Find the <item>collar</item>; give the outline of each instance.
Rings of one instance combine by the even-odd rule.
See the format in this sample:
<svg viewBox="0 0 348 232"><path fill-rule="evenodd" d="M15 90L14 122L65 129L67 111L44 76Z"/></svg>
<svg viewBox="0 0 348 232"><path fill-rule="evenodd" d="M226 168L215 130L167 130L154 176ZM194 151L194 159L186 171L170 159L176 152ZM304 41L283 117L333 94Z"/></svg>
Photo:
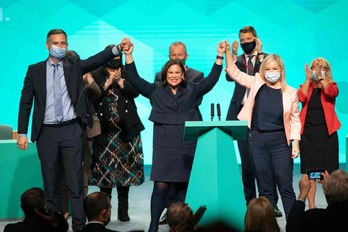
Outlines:
<svg viewBox="0 0 348 232"><path fill-rule="evenodd" d="M99 221L90 221L86 224L100 224L104 226L104 223L103 223Z"/></svg>
<svg viewBox="0 0 348 232"><path fill-rule="evenodd" d="M257 54L257 50L256 49L253 53L246 55L248 54L243 53L245 60L248 56L253 55L253 59L256 58L258 53Z"/></svg>
<svg viewBox="0 0 348 232"><path fill-rule="evenodd" d="M51 66L55 63L50 59L48 57L48 61L47 62L49 66ZM63 66L63 61L59 61L58 63L62 68Z"/></svg>

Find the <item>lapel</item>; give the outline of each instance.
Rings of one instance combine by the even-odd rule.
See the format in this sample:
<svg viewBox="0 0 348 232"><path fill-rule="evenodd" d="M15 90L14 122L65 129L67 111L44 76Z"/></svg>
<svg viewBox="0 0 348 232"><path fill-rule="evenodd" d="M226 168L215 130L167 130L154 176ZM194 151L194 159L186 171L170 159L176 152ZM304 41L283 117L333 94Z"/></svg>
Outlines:
<svg viewBox="0 0 348 232"><path fill-rule="evenodd" d="M64 57L63 63L63 67L65 80L68 91L68 93L70 92L69 89L70 83L69 85L70 77L70 72L69 70L71 69L71 65L70 62L68 62Z"/></svg>
<svg viewBox="0 0 348 232"><path fill-rule="evenodd" d="M33 75L37 75L37 78L34 77L35 79L38 83L39 88L40 88L38 92L41 92L42 94L42 96L41 96L43 100L44 106L46 105L47 89L47 61L48 59L44 60L46 61L41 62L39 66L38 67L37 73Z"/></svg>
<svg viewBox="0 0 348 232"><path fill-rule="evenodd" d="M291 99L291 90L290 92L287 85L285 89L285 90L282 94L283 110L283 114L286 115L288 114L289 109L291 109L292 105L292 100L288 100Z"/></svg>

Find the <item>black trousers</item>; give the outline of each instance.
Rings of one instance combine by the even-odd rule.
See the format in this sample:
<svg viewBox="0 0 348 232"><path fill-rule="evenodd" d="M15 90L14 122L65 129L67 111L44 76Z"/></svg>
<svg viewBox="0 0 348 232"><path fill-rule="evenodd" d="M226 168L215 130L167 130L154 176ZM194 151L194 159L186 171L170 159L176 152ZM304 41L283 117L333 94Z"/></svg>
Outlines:
<svg viewBox="0 0 348 232"><path fill-rule="evenodd" d="M75 122L76 123L61 127L53 127L43 126L40 132L40 135L36 143L39 157L40 158L42 175L44 184L44 188L46 195L48 208L57 211L61 211L60 194L60 166L59 162L62 161L66 178L72 211L72 225L73 229L78 229L85 224L86 220L83 209L84 192L83 183L83 164L82 151L83 131L79 123Z"/></svg>

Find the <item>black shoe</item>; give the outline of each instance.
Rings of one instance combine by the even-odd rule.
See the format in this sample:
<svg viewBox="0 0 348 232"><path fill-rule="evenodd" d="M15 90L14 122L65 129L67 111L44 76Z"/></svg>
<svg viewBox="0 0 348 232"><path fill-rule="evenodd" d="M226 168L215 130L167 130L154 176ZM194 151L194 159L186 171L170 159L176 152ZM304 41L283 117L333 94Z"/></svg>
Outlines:
<svg viewBox="0 0 348 232"><path fill-rule="evenodd" d="M277 206L276 206L274 210L276 218L277 217L281 217L284 215L282 213Z"/></svg>
<svg viewBox="0 0 348 232"><path fill-rule="evenodd" d="M166 213L164 214L163 215L160 219L159 221L159 225L163 225L167 224L166 215Z"/></svg>

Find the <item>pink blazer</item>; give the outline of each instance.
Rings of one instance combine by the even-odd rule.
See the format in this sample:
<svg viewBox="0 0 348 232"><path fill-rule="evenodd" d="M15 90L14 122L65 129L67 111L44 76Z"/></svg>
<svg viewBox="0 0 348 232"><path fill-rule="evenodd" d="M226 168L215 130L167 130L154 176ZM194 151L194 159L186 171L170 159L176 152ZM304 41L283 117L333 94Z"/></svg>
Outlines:
<svg viewBox="0 0 348 232"><path fill-rule="evenodd" d="M299 101L296 89L292 87L287 85L285 90L282 94L283 108L283 118L285 131L288 144L289 146L291 141L295 139L300 140L301 124L299 114L299 110L298 105ZM257 93L260 88L265 82L257 72L254 77L250 76L242 72L238 69L231 66L224 70L237 82L241 85L246 87L246 88L250 89L248 97L244 106L240 112L237 116L239 120L248 120L248 127L250 128L253 110L255 101L255 97Z"/></svg>

